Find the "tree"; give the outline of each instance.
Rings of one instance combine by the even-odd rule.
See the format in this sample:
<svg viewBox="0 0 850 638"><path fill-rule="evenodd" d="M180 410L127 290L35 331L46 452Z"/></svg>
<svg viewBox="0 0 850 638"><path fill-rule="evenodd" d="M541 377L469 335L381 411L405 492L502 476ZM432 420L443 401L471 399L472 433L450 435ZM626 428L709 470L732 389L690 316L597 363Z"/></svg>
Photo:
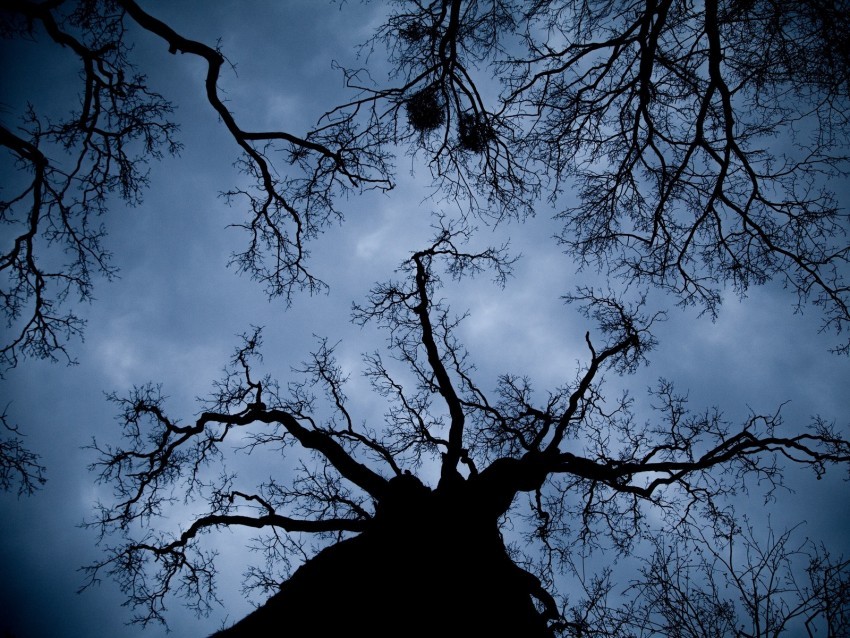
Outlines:
<svg viewBox="0 0 850 638"><path fill-rule="evenodd" d="M133 3L118 4L110 2L50 3L14 1L2 9L2 35L7 38L43 38L70 51L81 64L79 108L60 118L38 115L30 105L16 126L0 125L0 141L22 178L9 181L10 196L0 203L2 222L13 230L5 240L0 266L4 279L0 296L8 330L0 349L0 370L7 373L23 356L75 362L66 345L83 334L84 322L73 310L63 310L69 297L91 302L95 275L112 278L117 273L103 244L106 228L98 220L116 196L131 206L138 203L147 184L146 163L180 151L175 125L168 120L172 105L149 87L130 59L130 46L125 42L128 18L168 41L170 51L200 56L208 65L206 95L244 155L240 167L256 182L256 189L226 192L228 198L246 198L252 212L247 221L238 223L249 233L249 246L233 256L233 263L265 285L270 295L289 298L294 290L320 291L325 284L305 269L306 242L340 214L333 200L347 189L391 188L384 151L343 123L328 130L320 128L301 138L281 131L257 132L242 130L221 99L216 84L225 59L216 49L181 37ZM38 456L22 446L20 436L4 441L0 461L4 479L19 467L38 462ZM268 157L281 150L305 173L301 178L279 178ZM20 486L29 491L31 474L21 474ZM334 151L324 145L332 139Z"/></svg>
<svg viewBox="0 0 850 638"><path fill-rule="evenodd" d="M656 549L647 562L639 588L640 613L634 615L640 627L665 635L698 636L777 636L792 630L795 620L800 619L809 637L822 631L829 636L845 636L850 628L847 615L848 578L846 561L832 561L824 548L791 545L792 530L776 535L769 529L764 540L758 539L752 525L742 529L732 529L724 543L701 537L686 546L665 547L662 542L656 541ZM806 560L804 579L793 563L801 559ZM741 550L745 560L736 559L735 554Z"/></svg>
<svg viewBox="0 0 850 638"><path fill-rule="evenodd" d="M396 3L369 46L388 44L391 86L371 85L364 70L344 70L354 98L325 112L307 135L244 130L219 95L217 81L225 58L216 49L184 38L130 0L111 2L13 2L3 19L7 36L43 35L71 49L84 66L82 111L65 124L45 125L32 113L23 132L3 128L3 144L33 177L2 210L24 229L2 264L13 286L5 298L8 318L22 327L3 352L9 366L21 355L55 356L81 325L72 315L57 317L50 309L72 289L88 297L92 266L111 272L89 221L111 189L132 200L144 182L125 144L142 139L144 158L175 145L166 102L130 71L124 25L128 22L163 39L171 50L199 57L207 64L206 97L244 155L240 165L256 186L227 193L248 203L248 245L233 261L278 297L323 285L307 268L305 243L339 215L334 203L342 193L393 186L392 145L407 145L427 161L439 192L463 206L457 218L438 218L433 239L400 266L400 279L379 285L354 310L354 320L387 331L389 355L408 369L401 373L377 351L364 357L366 374L389 407L383 423L361 423L347 408L345 377L327 340L300 369L304 380L284 387L257 372L262 333L248 332L197 420L186 426L169 416L159 387L149 384L111 398L120 408L127 446L99 446L95 468L117 497L92 522L104 538L122 537L89 572L93 583L104 570L118 578L144 622L162 619L167 595L181 593L201 612L214 601L214 556L203 551L204 534L226 527L260 528L269 569L252 572L254 583L274 590L287 575L277 573L307 554L301 536L314 535L327 546L295 571L260 615L285 615L289 628L341 629L365 614L376 635L413 622L408 633L435 631L456 616L459 630L539 635L609 631L577 606L570 610L550 592L559 563L569 565L572 542L609 543L623 554L647 536L646 509L660 511L669 530L724 530L729 518L725 497L750 479L780 485L784 460L819 471L850 461L850 444L834 424L815 418L808 430L787 434L779 412L754 415L735 428L715 412L692 414L671 383L662 380L652 393L657 417L642 425L630 398L605 399L602 373L627 374L647 359L660 313L646 312L646 300L581 286L567 296L595 327L585 337L587 356L572 378L541 396L525 378L504 374L494 394L483 389L456 332L461 321L440 297L441 273L460 280L488 271L503 285L514 261L507 247L479 248L468 215L504 223L524 220L546 193L559 206L564 190L578 184L579 203L560 210L566 252L621 279L625 293L655 285L714 315L726 285L737 291L777 278L822 309L825 325L839 332L847 325L845 215L826 186L847 170L847 11L840 3L728 2L412 2ZM221 463L232 441L245 450L270 448L284 453L288 470L249 491ZM175 492L206 507L176 534L150 526L175 498ZM33 239L38 235L69 247L76 260L57 275L40 267ZM541 550L526 557L506 545L500 531L507 518L518 518ZM56 169L39 147L52 141L80 153L72 171ZM663 555L640 592L652 592L663 566L685 576L688 568ZM493 69L505 82L500 98L491 100L477 68ZM435 485L412 473L434 464L440 471ZM258 614L230 631L251 633ZM655 630L652 602L642 632ZM410 618L431 604L439 613ZM847 570L841 560L824 568ZM330 579L342 592L326 591Z"/></svg>
<svg viewBox="0 0 850 638"><path fill-rule="evenodd" d="M776 454L821 471L829 464L850 462L850 445L822 420L800 435L782 436L780 414L756 415L735 429L714 413L690 414L670 384L662 382L655 392L658 421L637 424L627 397L612 405L603 399L599 380L606 368L624 372L637 366L651 347L653 317L589 290L574 298L599 325L606 339L596 344L587 333L587 362L575 378L537 403L529 380L504 375L494 397L477 386L466 352L452 335L460 320L439 299L439 262L455 278L492 268L500 281L509 273L510 262L502 248L467 253L462 244L470 231L447 224L438 227L434 242L400 266L405 279L376 286L366 303L354 308L355 321L375 322L389 334L389 351L413 373L414 389L397 381L379 352L364 357L373 388L390 402L384 426L359 425L346 406L345 377L325 340L300 370L306 378L283 391L271 378L258 379L252 371L261 343L259 330L246 335L198 420L182 426L167 415L159 388L144 385L127 397L111 396L120 407L128 445L118 450L102 448L96 467L103 482L114 487L118 503L103 507L95 524L103 534L140 527L148 532L113 548L107 560L89 569L94 579L103 569L118 577L149 620L161 616L164 594L177 589L201 610L211 597L215 558L199 550L204 532L235 524L276 530L264 543L269 567L288 564L303 547L285 534L310 533L328 536L332 544L294 573L267 607L223 635L256 635L257 630L283 621L291 631L342 632L368 609L365 625L380 636L398 629L427 636L451 619L457 631L510 631L519 635L551 635L545 625L582 634L584 624L565 620L543 583L552 577L543 567L538 576L511 561L498 531L507 515L528 517L530 538L540 542L549 567L578 540L592 544L606 536L624 553L645 534L645 507L659 507L673 529L725 522L724 496L751 477L777 484L782 480ZM219 465L223 451L234 436L246 450L268 445L299 459L295 476L288 483L272 478L250 494L235 488L236 477L224 472L214 484L202 481L200 468ZM202 495L211 509L174 537L151 531L148 521L165 507L176 481L195 499ZM428 488L410 470L439 459L438 485ZM433 597L438 613L423 618L422 604ZM266 572L252 575L265 585L277 582ZM148 569L156 569L155 586L148 586ZM325 410L313 391L323 389ZM340 584L338 592L327 591L328 581Z"/></svg>
<svg viewBox="0 0 850 638"><path fill-rule="evenodd" d="M0 417L0 425L13 436L0 440L0 490L7 491L16 486L19 496L23 494L32 494L35 489L46 481L44 474L45 468L41 465L39 456L23 445L18 426L8 421L8 407Z"/></svg>

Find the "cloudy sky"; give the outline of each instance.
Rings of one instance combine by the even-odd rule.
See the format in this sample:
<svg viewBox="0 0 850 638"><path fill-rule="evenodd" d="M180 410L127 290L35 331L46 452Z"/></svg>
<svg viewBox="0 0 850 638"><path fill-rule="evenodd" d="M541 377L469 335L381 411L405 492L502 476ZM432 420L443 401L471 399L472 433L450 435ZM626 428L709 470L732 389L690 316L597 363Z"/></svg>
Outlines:
<svg viewBox="0 0 850 638"><path fill-rule="evenodd" d="M317 334L339 342L339 361L352 372L348 392L358 418L379 419L384 408L359 375L359 354L380 347L384 336L349 323L349 308L427 239L433 211L454 212L450 204L428 200L429 182L408 156L398 158L399 186L387 195L373 193L342 202L346 223L329 229L313 247L312 267L330 286L330 295L296 298L292 307L266 299L260 287L226 267L230 254L241 247L245 237L228 225L242 218L238 206L229 209L217 194L245 180L232 166L238 151L202 95L203 64L188 56L171 56L155 36L133 33L134 54L155 89L176 103L183 153L151 165L150 187L141 206L131 210L116 202L105 221L120 279L96 282L95 302L78 310L88 321L85 341L71 344L80 365L71 367L27 359L0 386L2 401L48 469L46 486L30 498L0 493L0 566L2 597L0 627L20 638L163 635L163 628L125 626L131 616L116 585L108 581L81 594L75 593L84 580L78 568L101 557L94 531L80 527L98 498L109 499L109 486L97 486L87 467L95 458L85 447L93 440L117 442L115 411L103 395L149 381L162 382L171 414L190 420L237 343L236 336L255 324L265 326L265 366L282 380L315 348ZM638 397L661 376L688 391L694 409L718 404L732 421L743 420L752 411L773 412L782 402L787 424L803 426L816 413L846 426L850 417L850 361L827 353L835 337L818 333L817 313L793 314L791 296L777 285L755 289L744 301L729 297L714 324L658 295L652 302L671 313L656 334L661 342L648 367L628 379L611 379L612 392L627 386ZM325 109L344 99L342 78L330 61L352 59L354 46L367 38L377 24L382 3L342 5L303 0L264 2L183 0L142 4L186 37L220 45L236 71L228 70L222 82L231 109L245 128L304 132ZM574 267L549 238L556 230L548 205L542 204L538 215L525 224L481 229L479 242L500 243L508 238L523 257L504 291L482 278L444 291L455 309L471 311L461 334L478 367L480 386L491 389L502 371L529 375L540 388L554 387L574 377L577 361L584 359L583 334L592 327L559 299L575 285ZM75 69L66 51L42 41L2 43L2 120L10 127L26 101L50 109L73 103ZM782 495L771 510L780 527L805 519L805 534L847 552L849 490L836 471L817 483L808 473L792 472L788 479L795 492ZM212 540L220 551L221 595L227 607L199 620L173 600L168 618L176 635L204 635L244 615L252 607L240 594L241 575L250 557L243 549L244 535L224 533Z"/></svg>

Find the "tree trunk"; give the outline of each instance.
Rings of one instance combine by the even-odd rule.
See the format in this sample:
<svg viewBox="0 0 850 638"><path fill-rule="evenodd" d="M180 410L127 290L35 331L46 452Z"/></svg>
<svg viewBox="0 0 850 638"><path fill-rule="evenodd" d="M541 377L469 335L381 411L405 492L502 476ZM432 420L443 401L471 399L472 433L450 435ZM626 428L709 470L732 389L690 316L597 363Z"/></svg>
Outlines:
<svg viewBox="0 0 850 638"><path fill-rule="evenodd" d="M495 520L458 499L427 490L410 476L412 488L381 504L372 527L358 536L328 547L298 569L273 598L234 626L214 635L220 638L279 636L436 636L445 635L472 636L503 635L535 638L552 637L545 619L532 602L531 592L539 587L539 581L510 561Z"/></svg>

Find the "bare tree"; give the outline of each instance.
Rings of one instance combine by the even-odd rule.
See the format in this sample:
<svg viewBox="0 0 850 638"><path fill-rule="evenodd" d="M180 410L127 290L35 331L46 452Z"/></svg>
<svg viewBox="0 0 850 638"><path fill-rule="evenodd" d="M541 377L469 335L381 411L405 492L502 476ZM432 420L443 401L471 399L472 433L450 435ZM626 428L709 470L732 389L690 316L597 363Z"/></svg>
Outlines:
<svg viewBox="0 0 850 638"><path fill-rule="evenodd" d="M23 440L23 436L16 425L8 420L8 405L0 417L0 425L4 431L4 436L0 441L0 490L6 491L17 489L18 495L31 494L41 485L45 483L45 469L40 461L40 457L25 446Z"/></svg>
<svg viewBox="0 0 850 638"><path fill-rule="evenodd" d="M326 285L306 269L306 242L318 235L327 224L342 217L334 202L343 191L392 188L386 154L369 129L362 131L349 121L327 122L301 136L281 131L245 131L222 101L217 84L226 59L217 49L184 38L133 3L93 0L46 2L15 0L4 4L0 17L0 34L3 38L40 40L74 58L79 66L79 103L61 120L40 114L30 104L17 122L0 122L0 144L18 172L4 177L4 195L0 205L0 222L11 231L4 234L0 265L0 303L6 326L0 349L0 375L15 367L23 356L74 362L68 341L83 335L84 323L70 302L90 302L96 277L113 278L118 271L103 243L108 227L101 220L118 198L130 206L138 204L148 183L146 165L166 153L179 153L176 125L169 120L173 104L150 88L132 60L133 47L126 33L130 21L164 40L170 52L198 56L208 64L203 86L210 104L242 153L238 167L253 180L253 187L223 193L247 204L247 215L233 224L248 232L248 245L232 255L233 264L263 284L270 296L289 298L295 290L321 291ZM3 468L26 464L33 454L16 439L0 451ZM272 167L271 158L283 152L284 167Z"/></svg>
<svg viewBox="0 0 850 638"><path fill-rule="evenodd" d="M3 222L20 231L8 238L0 266L4 274L3 307L12 336L0 352L3 369L15 366L21 355L72 360L65 347L68 338L81 333L82 321L72 312L62 314L59 308L70 294L91 300L94 273L111 276L116 272L101 242L106 229L95 220L105 212L109 197L116 194L130 205L138 202L147 183L145 165L165 152L179 152L175 125L167 120L173 105L150 88L131 60L132 46L125 40L128 20L162 39L172 54L183 53L202 58L208 67L203 86L208 100L243 155L238 166L255 181L250 190L232 190L225 195L247 201L248 216L234 224L248 231L249 246L233 255L233 262L265 286L270 295L288 298L297 289L316 291L325 285L305 269L306 242L341 214L333 202L342 191L392 187L385 155L369 130L359 132L351 122L331 122L299 136L282 131L250 131L242 129L219 95L218 81L226 60L217 49L184 38L132 1L33 2L16 0L4 6L2 35L11 38L37 38L62 47L80 64L80 107L65 119L54 122L29 109L20 123L0 127L0 143L26 177L0 206ZM53 250L69 254L72 260L57 271L46 265ZM293 169L272 168L270 158L281 152Z"/></svg>
<svg viewBox="0 0 850 638"><path fill-rule="evenodd" d="M626 552L650 535L645 513L652 509L670 529L696 534L727 521L725 498L750 480L780 486L784 465L797 463L822 473L828 465L850 463L850 442L822 418L788 433L779 412L754 415L735 427L717 411L692 414L671 383L661 380L651 395L657 418L639 424L630 398L605 398L604 373L627 374L646 360L659 314L589 287L567 295L595 327L585 335L586 359L573 376L541 396L527 378L505 374L493 393L482 388L456 330L461 321L440 298L441 273L458 279L488 272L503 285L513 263L506 247L475 250L469 214L491 223L526 219L548 195L565 224L559 239L569 254L643 289L652 284L715 315L723 291L779 279L797 293L797 302L819 305L826 325L839 333L848 326L846 217L828 183L848 172L847 8L843 2L628 0L414 0L394 3L367 50L386 45L392 76L376 84L364 68L343 71L354 96L329 109L304 134L246 130L220 97L218 82L226 60L216 48L185 38L132 0L11 0L2 13L4 36L39 38L64 47L81 63L81 109L57 123L29 111L18 125L0 128L0 141L26 177L0 209L6 221L20 231L2 255L4 309L13 336L0 361L7 369L25 356L70 358L65 343L83 328L74 312L55 312L70 293L90 299L93 272L114 273L93 220L113 193L133 203L146 183L143 161L178 149L168 101L150 89L132 64L125 34L130 21L169 49L205 61L204 95L241 152L241 166L254 185L225 194L246 204L247 245L232 260L276 297L325 286L308 268L306 243L340 215L338 195L394 185L390 153L401 143L427 159L438 195L462 203L457 220L440 218L433 241L401 264L399 279L376 286L354 311L353 320L387 331L389 349L364 357L365 372L388 406L383 421L362 423L349 410L343 372L326 340L301 367L302 380L284 387L258 371L262 333L249 331L198 418L186 425L169 416L160 387L149 384L110 398L119 406L126 443L117 449L95 443L99 478L114 489L114 502L101 504L95 520L107 557L87 570L93 584L106 572L117 579L144 623L163 620L167 596L177 594L202 613L215 602L215 555L204 549L205 536L222 528L256 528L265 564L250 571L248 584L280 592L227 635L255 635L268 617L283 618L292 632L330 633L361 624L374 632L436 633L453 617L459 632L588 635L608 589L605 574L586 582L587 604L570 609L552 590L558 570L570 564L575 542ZM280 472L250 488L227 469L227 455L272 449ZM646 632L670 609L653 603L617 620L609 635L626 635L644 610ZM689 568L668 554L645 574L642 593L665 585L661 567L684 579ZM200 508L181 528L163 531L153 523L179 501ZM524 555L502 538L506 520L518 520L538 550ZM57 272L42 265L41 256L51 245L69 251L73 260ZM707 546L707 560L736 577L738 567ZM676 591L712 611L716 595ZM717 631L731 631L721 604L711 620ZM435 463L440 478L430 486L420 472ZM840 561L812 570L813 582L831 570ZM844 618L846 595L828 608ZM53 148L71 153L66 163L54 159ZM579 200L565 203L564 193L575 186Z"/></svg>
<svg viewBox="0 0 850 638"><path fill-rule="evenodd" d="M634 584L636 608L626 617L620 611L609 610L612 618L629 627L638 636L728 636L738 638L775 637L789 634L832 637L847 636L850 628L850 560L833 558L826 549L809 541L796 541L793 528L777 535L770 527L759 533L748 523L742 528L733 525L725 538L707 537L703 532L693 538L679 537L669 545L666 540L654 539L654 549L641 571L641 579Z"/></svg>
<svg viewBox="0 0 850 638"><path fill-rule="evenodd" d="M119 449L97 447L101 459L93 466L115 493L115 503L101 506L99 518L90 523L106 538L126 537L101 563L89 567L92 583L105 571L116 577L141 612L140 621L161 620L166 593L181 593L198 609L206 610L213 595L214 557L202 551L204 535L222 527L245 526L269 531L256 546L266 553L268 568L250 573L256 584L267 587L283 579L273 571L303 558L302 534L315 534L329 545L291 576L268 605L226 635L253 635L272 618L295 631L331 632L362 624L381 635L412 621L425 636L453 617L459 630L480 631L509 627L519 635L544 635L581 626L565 619L547 588L558 560L571 555L575 542L609 544L625 553L647 534L646 511L654 508L674 529L701 528L723 518L723 497L751 479L781 485L781 459L823 472L828 465L850 463L850 445L827 422L815 421L805 433L786 433L779 414L754 415L739 427L731 427L716 413L690 414L669 383L662 382L654 394L657 420L638 425L629 400L605 401L602 389L604 370L633 371L653 345L650 329L656 318L643 316L639 309L586 290L574 297L598 325L599 337L586 336L587 358L583 369L538 401L529 381L505 374L493 396L477 384L464 347L453 336L459 320L439 298L440 268L454 278L490 271L501 282L510 272L511 261L504 249L467 250L468 228L444 222L432 243L399 267L404 278L376 286L364 304L355 306L354 321L376 324L389 334L388 354L405 366L416 383L403 385L379 352L365 356L366 373L388 405L384 423L360 423L347 407L344 375L325 340L300 370L305 379L283 390L270 378L257 379L254 364L260 345L259 331L248 333L198 420L183 426L168 416L158 387L146 386L113 400L120 406L127 444ZM252 452L266 445L282 454L287 470L249 491L226 468L229 453ZM529 571L511 560L498 529L506 517L528 517L529 538L541 552ZM165 511L176 493L206 504L205 512L171 535L153 531L152 520ZM413 472L438 463L440 480L430 488ZM436 595L432 617L424 618L423 602ZM328 581L340 583L340 591L325 592Z"/></svg>
<svg viewBox="0 0 850 638"><path fill-rule="evenodd" d="M586 637L648 638L653 637L700 638L711 636L735 638L775 637L788 635L844 637L850 628L850 561L832 556L828 550L808 539L799 540L802 524L777 535L768 521L753 525L744 517L740 526L730 518L711 531L689 528L673 534L655 536L648 541L649 550L640 560L641 565L624 592L615 586L610 567L589 577L576 561L569 566L571 579L579 584L577 600L565 611L576 633Z"/></svg>
<svg viewBox="0 0 850 638"><path fill-rule="evenodd" d="M233 255L234 262L276 297L325 287L306 267L306 242L343 215L334 202L345 192L392 188L391 145L402 143L425 153L444 197L467 199L474 211L490 219L521 218L539 206L539 195L548 192L557 204L565 189L578 185L579 203L558 213L566 223L561 239L570 254L625 278L661 286L715 314L725 284L742 293L751 285L779 278L806 300L823 307L825 322L840 332L847 322L847 217L829 189L829 180L848 173L847 3L843 2L769 0L696 4L673 1L518 2L509 0L397 1L368 47L386 45L392 74L390 86L371 85L364 70L344 71L358 97L324 113L306 134L245 130L221 99L218 84L226 59L218 49L185 38L131 0L38 2L15 0L3 12L2 34L8 38L38 38L63 47L80 62L80 107L65 120L49 121L30 109L17 124L3 124L0 142L27 177L2 204L3 220L20 230L2 254L3 305L13 338L2 346L3 367L14 366L20 355L71 358L63 345L83 328L78 316L58 310L69 293L90 300L94 272L109 276L115 271L100 243L106 228L94 223L111 193L136 203L146 185L145 162L178 149L169 101L149 89L131 59L125 28L128 21L163 40L170 52L198 56L207 64L204 93L243 156L239 164L255 186L225 193L247 204L247 215L234 223L248 232L248 245ZM41 265L50 244L73 257L59 272ZM494 73L505 84L499 97L491 79ZM68 152L67 161L53 155L54 148Z"/></svg>
<svg viewBox="0 0 850 638"><path fill-rule="evenodd" d="M830 187L830 180L848 175L848 102L850 85L847 37L850 8L844 0L789 2L778 0L685 2L676 0L513 2L507 0L400 2L375 39L385 41L402 83L392 89L357 86L373 107L372 118L395 117L403 104L408 116L407 138L427 154L434 176L454 195L466 194L475 206L483 195L485 212L497 219L522 215L538 206L537 196L548 191L555 206L563 206L564 195L577 190L578 200L558 212L565 226L560 238L568 253L627 282L649 283L674 293L684 305L697 304L714 316L727 284L742 295L750 287L778 278L797 294L800 305L810 302L822 308L825 326L842 333L850 317L846 279L848 219ZM488 64L504 84L495 105L486 107L472 71ZM846 355L847 342L835 347Z"/></svg>

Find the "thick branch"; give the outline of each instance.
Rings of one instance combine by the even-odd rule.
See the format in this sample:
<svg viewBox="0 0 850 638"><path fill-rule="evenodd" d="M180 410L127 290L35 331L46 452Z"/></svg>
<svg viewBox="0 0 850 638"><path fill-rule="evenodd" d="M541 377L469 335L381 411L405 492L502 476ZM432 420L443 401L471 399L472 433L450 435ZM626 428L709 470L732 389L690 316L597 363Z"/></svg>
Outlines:
<svg viewBox="0 0 850 638"><path fill-rule="evenodd" d="M195 429L201 432L207 423L220 423L230 425L246 425L253 422L280 423L289 433L293 435L304 448L316 450L322 454L334 467L344 477L363 489L379 501L386 493L387 480L366 466L356 461L329 434L302 426L292 414L278 409L262 410L253 409L238 415L226 415L214 413L203 413L199 419Z"/></svg>
<svg viewBox="0 0 850 638"><path fill-rule="evenodd" d="M415 280L419 303L414 309L421 326L421 339L426 351L429 364L435 375L438 388L448 407L451 421L448 439L448 446L443 458L441 472L441 481L449 481L457 477L457 466L462 456L465 416L462 404L453 385L450 377L442 361L435 339L429 313L430 302L428 294L428 274L422 259L431 258L427 253L416 253L413 258L416 266Z"/></svg>
<svg viewBox="0 0 850 638"><path fill-rule="evenodd" d="M616 357L631 347L637 347L639 343L636 332L629 334L627 338L617 343L597 354L590 341L589 332L585 338L592 355L590 364L581 379L576 389L570 396L568 406L563 415L558 422L551 440L545 449L546 455L551 457L557 454L562 440L567 429L576 417L580 415L580 406L584 399L602 365L608 360Z"/></svg>
<svg viewBox="0 0 850 638"><path fill-rule="evenodd" d="M202 531L208 528L220 526L239 526L259 529L271 526L280 528L287 532L321 533L338 531L361 532L366 528L368 521L364 520L347 519L301 520L272 513L257 517L242 515L208 515L195 520L189 528L177 539L165 546L154 546L142 543L134 546L135 549L150 551L158 555L167 554L184 547Z"/></svg>

